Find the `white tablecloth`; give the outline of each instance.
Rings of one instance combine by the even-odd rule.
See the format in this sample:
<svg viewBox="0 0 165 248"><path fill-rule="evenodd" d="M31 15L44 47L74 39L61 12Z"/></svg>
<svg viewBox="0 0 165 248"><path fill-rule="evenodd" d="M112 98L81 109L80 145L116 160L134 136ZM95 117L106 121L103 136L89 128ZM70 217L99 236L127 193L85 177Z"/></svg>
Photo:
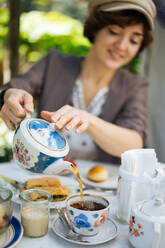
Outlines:
<svg viewBox="0 0 165 248"><path fill-rule="evenodd" d="M39 238L33 238L23 237L19 244L18 243L17 248L60 248L69 247L67 248L73 247L71 248L85 247L85 245L80 245L68 242L59 237L53 232L51 228L51 224L52 220L50 220L50 222L48 234L43 237ZM131 243L130 245L127 238L128 230L128 225L123 225L116 221L116 222L119 226L119 234L115 239L105 243L97 246L97 247L104 248L108 247L115 248L132 248ZM14 204L14 216L20 219L20 207L18 204ZM96 245L92 245L88 247L95 248L96 246ZM109 215L112 216L115 220L115 218L114 214Z"/></svg>
<svg viewBox="0 0 165 248"><path fill-rule="evenodd" d="M51 218L49 228L48 234L43 237L39 238L33 238L23 237L19 244L18 243L17 248L49 248L58 248L69 247L67 248L73 247L71 248L85 247L85 245L80 245L68 242L59 237L52 231L51 227L51 223L53 218L57 218L57 216L51 214ZM115 239L103 244L97 246L98 247L103 248L107 247L116 248L127 248L132 247L129 243L127 238L128 230L128 225L124 225L119 223L115 218L115 211L117 202L116 200L116 196L114 196L109 193L101 193L104 197L104 195L109 199L111 204L110 211L110 216L116 220L116 222L119 226L119 234ZM17 168L16 165L10 163L6 163L4 164L0 164L0 175L8 176L9 177L15 179L21 178L23 173L27 180L28 179L25 171L19 171L23 169L21 169ZM13 203L13 215L20 220L20 205L16 203ZM96 246L96 245L91 245L90 248L95 248ZM6 166L6 170L4 169Z"/></svg>

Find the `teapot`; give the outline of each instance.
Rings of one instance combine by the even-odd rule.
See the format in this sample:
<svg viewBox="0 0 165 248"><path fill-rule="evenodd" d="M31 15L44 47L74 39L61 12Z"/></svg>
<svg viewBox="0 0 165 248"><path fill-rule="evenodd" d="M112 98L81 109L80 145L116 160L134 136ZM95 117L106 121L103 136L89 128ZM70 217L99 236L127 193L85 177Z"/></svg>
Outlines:
<svg viewBox="0 0 165 248"><path fill-rule="evenodd" d="M131 219L130 217L129 233L128 238L130 242L134 247L139 248L164 248L165 244L165 202L163 199L155 198L155 199L148 201L138 202L134 208L132 208Z"/></svg>
<svg viewBox="0 0 165 248"><path fill-rule="evenodd" d="M153 192L153 198L149 200L144 200L137 203L133 206L131 210L131 214L129 226L129 233L128 238L130 242L134 247L139 248L164 248L165 240L165 200L164 195L165 175L165 171L161 168L157 168L157 177L154 179L152 179L151 187Z"/></svg>
<svg viewBox="0 0 165 248"><path fill-rule="evenodd" d="M31 118L29 114L26 113L26 117L16 128L13 140L13 156L16 163L22 168L34 173L56 174L63 171L67 169L67 170L72 171L72 163L64 160L69 152L69 146L67 141L65 137L61 131L55 130L54 122L53 124L43 119Z"/></svg>

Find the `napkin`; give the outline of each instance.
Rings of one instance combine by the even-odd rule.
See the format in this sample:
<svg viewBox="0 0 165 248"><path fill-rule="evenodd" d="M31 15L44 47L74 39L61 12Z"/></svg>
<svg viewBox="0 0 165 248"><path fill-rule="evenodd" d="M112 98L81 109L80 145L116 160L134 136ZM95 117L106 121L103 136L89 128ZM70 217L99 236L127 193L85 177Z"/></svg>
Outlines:
<svg viewBox="0 0 165 248"><path fill-rule="evenodd" d="M144 175L145 174L151 176L153 176L158 163L154 149L137 149L135 150L130 150L123 153L121 157L122 161L121 168L120 166L121 171L124 171L124 177L122 174L122 177L120 181L120 190L119 188L120 193L118 203L118 217L123 221L129 222L130 215L131 211L131 209L137 201L146 199L150 199L152 195L151 188L148 182L140 183L138 183L138 178L141 179ZM132 174L132 179L131 177Z"/></svg>
<svg viewBox="0 0 165 248"><path fill-rule="evenodd" d="M154 149L132 149L134 150L129 150L123 153L121 157L122 161L122 165L121 163L122 168L130 172L140 176L141 175L145 172L150 175L152 175L155 173L155 169L157 166L158 161L157 160L156 154Z"/></svg>

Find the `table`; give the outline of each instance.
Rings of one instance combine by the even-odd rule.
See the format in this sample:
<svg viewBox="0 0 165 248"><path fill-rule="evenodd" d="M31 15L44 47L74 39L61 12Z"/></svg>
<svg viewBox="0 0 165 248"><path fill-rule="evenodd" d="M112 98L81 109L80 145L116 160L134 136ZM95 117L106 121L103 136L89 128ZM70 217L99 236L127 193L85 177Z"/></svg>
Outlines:
<svg viewBox="0 0 165 248"><path fill-rule="evenodd" d="M17 248L27 248L31 247L40 248L47 248L45 247L54 248L62 248L66 247L71 248L69 247L75 248L82 247L86 247L88 246L83 245L79 245L68 242L64 240L59 237L52 231L51 227L51 223L53 218L51 217L48 234L43 237L39 238L33 238L23 237L21 241L17 246ZM120 231L119 235L115 239L103 244L99 245L97 245L97 247L104 248L108 247L115 248L130 248L132 247L127 238L128 230L128 225L126 225L120 224L116 219L116 223L119 225ZM18 218L20 221L20 207L18 204L14 203L14 216ZM109 215L115 219L114 212ZM92 246L88 247L94 248L96 248L96 245ZM56 215L53 217L57 217ZM110 199L112 199L111 196ZM116 196L115 199L116 201Z"/></svg>
<svg viewBox="0 0 165 248"><path fill-rule="evenodd" d="M40 248L47 248L45 247L54 248L61 248L66 247L71 248L69 247L75 248L82 247L86 247L88 246L75 244L64 240L56 235L51 228L51 225L53 218L57 218L57 215L55 215L51 214L51 218L49 228L48 234L43 237L39 238L33 238L23 237L19 244L18 243L17 248L27 248L31 247ZM97 247L104 248L108 247L115 248L130 248L132 247L127 238L128 230L128 225L124 225L119 223L116 219L115 214L117 201L116 197L112 194L108 193L101 193L102 195L107 197L110 201L111 205L110 212L110 216L116 221L119 226L120 230L119 229L119 234L115 239L103 244L99 245L97 245ZM13 203L13 215L20 220L20 205L16 203ZM0 176L4 172L2 168L3 168L3 164L0 164ZM7 168L12 165L10 163L6 163L5 166ZM15 173L15 178L16 180L16 176L18 176L19 168L17 171L17 175ZM96 248L96 245L93 245L88 247L95 248ZM14 173L11 168L10 172L11 170L12 177L14 176L13 173ZM10 176L9 170L7 169L8 176Z"/></svg>

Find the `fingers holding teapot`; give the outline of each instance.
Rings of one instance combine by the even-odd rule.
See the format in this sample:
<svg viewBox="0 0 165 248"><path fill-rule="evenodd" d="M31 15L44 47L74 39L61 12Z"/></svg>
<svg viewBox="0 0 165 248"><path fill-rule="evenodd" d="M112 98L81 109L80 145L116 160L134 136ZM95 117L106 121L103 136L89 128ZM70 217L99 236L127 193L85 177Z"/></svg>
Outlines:
<svg viewBox="0 0 165 248"><path fill-rule="evenodd" d="M64 105L63 107L58 110L54 112L44 111L41 112L41 116L45 119L51 121L55 123L55 127L59 129L65 127L67 131L70 131L75 128L77 134L81 133L87 130L89 123L89 113L83 110L78 109L74 107L68 105Z"/></svg>
<svg viewBox="0 0 165 248"><path fill-rule="evenodd" d="M26 111L30 113L33 113L33 107L34 109L33 102L33 97L27 92L23 90L19 89L12 88L7 90L4 96L4 103L3 105L0 113L2 118L9 129L14 130L19 123L26 117Z"/></svg>

